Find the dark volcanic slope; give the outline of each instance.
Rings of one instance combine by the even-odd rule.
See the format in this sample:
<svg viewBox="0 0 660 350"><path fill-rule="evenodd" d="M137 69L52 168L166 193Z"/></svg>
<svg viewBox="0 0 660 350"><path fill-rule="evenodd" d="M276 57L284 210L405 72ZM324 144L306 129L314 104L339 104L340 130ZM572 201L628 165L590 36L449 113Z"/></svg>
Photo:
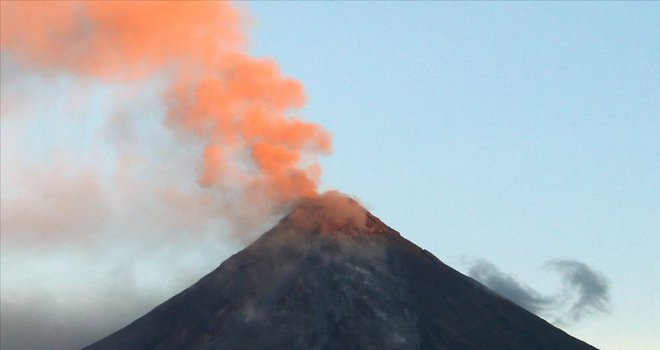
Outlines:
<svg viewBox="0 0 660 350"><path fill-rule="evenodd" d="M89 350L124 349L451 349L528 350L532 349L563 350L594 349L452 269L426 251L413 244L348 199L336 196L326 197L323 201L301 206L250 246L233 256L198 282L124 328L85 349Z"/></svg>

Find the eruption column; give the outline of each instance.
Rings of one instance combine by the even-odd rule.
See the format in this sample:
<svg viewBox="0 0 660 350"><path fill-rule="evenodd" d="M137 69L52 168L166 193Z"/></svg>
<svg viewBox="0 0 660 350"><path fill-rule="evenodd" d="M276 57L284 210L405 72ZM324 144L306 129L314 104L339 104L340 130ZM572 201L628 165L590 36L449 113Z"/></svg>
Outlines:
<svg viewBox="0 0 660 350"><path fill-rule="evenodd" d="M0 47L23 65L43 71L74 73L81 76L116 81L153 78L157 75L167 75L169 83L163 98L168 109L166 120L168 126L193 136L202 146L200 184L209 187L230 188L249 203L253 201L266 202L278 208L301 199L316 196L320 173L317 158L332 151L330 135L319 126L290 116L291 111L305 105L304 87L298 81L284 77L273 60L253 58L246 53L240 13L227 2L114 1L110 2L2 2Z"/></svg>

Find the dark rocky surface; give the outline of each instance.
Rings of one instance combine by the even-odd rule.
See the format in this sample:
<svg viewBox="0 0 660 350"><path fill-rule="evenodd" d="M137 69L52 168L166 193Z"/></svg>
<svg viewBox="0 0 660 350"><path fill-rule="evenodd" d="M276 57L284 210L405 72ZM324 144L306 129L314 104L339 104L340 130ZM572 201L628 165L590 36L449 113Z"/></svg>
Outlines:
<svg viewBox="0 0 660 350"><path fill-rule="evenodd" d="M232 256L201 280L119 331L85 348L86 350L179 349L467 349L514 350L519 349L576 350L596 349L569 335L444 264L430 253L414 245L353 202L347 207L342 204L340 215L327 212L338 208L312 204L300 207L247 248Z"/></svg>

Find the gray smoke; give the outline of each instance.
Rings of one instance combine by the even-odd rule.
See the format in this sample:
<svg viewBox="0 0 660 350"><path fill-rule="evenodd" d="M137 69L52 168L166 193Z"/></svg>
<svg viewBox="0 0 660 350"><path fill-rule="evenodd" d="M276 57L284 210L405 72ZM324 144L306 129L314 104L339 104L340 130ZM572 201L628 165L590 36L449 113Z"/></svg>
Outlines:
<svg viewBox="0 0 660 350"><path fill-rule="evenodd" d="M493 264L485 260L478 260L470 268L468 274L498 294L508 299L531 312L549 319L555 323L566 324L577 322L583 317L589 314L608 311L609 298L609 285L606 279L584 263L573 260L554 260L546 263L546 267L561 274L563 288L559 293L551 295L545 295L537 291L503 272Z"/></svg>
<svg viewBox="0 0 660 350"><path fill-rule="evenodd" d="M609 284L605 278L592 270L589 266L581 262L573 260L556 260L547 263L547 266L561 273L565 291L561 294L573 296L575 301L568 312L573 321L579 321L583 316L597 312L607 312L610 298L609 295Z"/></svg>
<svg viewBox="0 0 660 350"><path fill-rule="evenodd" d="M13 350L25 349L30 350L56 350L79 349L99 339L124 326L135 315L127 310L123 312L115 312L111 309L98 308L94 310L102 313L94 317L86 310L58 305L55 300L44 300L47 298L36 298L30 302L26 301L14 302L1 301L2 314L0 314L2 335L0 342L2 349ZM142 306L135 313L149 310Z"/></svg>
<svg viewBox="0 0 660 350"><path fill-rule="evenodd" d="M469 275L494 291L526 309L534 313L538 313L548 308L554 303L554 299L550 297L544 297L531 288L519 282L512 277L500 271L496 266L489 262L484 260L480 260L473 265L469 271Z"/></svg>

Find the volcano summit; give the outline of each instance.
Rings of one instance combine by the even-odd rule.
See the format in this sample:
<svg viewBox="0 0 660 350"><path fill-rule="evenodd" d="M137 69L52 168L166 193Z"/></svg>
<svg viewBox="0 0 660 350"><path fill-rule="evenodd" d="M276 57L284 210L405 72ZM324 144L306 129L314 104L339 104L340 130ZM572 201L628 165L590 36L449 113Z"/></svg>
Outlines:
<svg viewBox="0 0 660 350"><path fill-rule="evenodd" d="M119 331L85 348L89 350L130 349L456 349L525 350L536 349L586 350L595 348L573 337L449 267L425 250L408 241L352 200L333 191L300 205L252 244L223 262L220 266L193 285Z"/></svg>

